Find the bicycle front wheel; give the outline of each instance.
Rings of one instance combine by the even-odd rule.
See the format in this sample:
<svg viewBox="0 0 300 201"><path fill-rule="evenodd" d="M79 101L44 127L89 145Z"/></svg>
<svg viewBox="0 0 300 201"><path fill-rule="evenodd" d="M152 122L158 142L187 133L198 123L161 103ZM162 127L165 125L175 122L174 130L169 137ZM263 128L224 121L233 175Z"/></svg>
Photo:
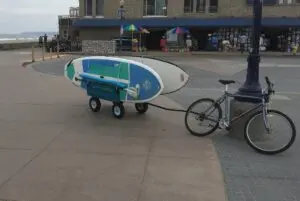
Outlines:
<svg viewBox="0 0 300 201"><path fill-rule="evenodd" d="M212 133L218 128L220 119L222 115L222 111L219 104L217 104L213 99L207 98L203 98L205 99L200 99L191 104L187 110L186 114L185 115L185 125L191 134L199 137L200 136L204 136L208 135Z"/></svg>
<svg viewBox="0 0 300 201"><path fill-rule="evenodd" d="M259 111L253 114L249 119L245 126L245 138L249 146L251 147L259 153L271 155L280 153L286 151L290 147L291 147L295 140L296 136L296 129L294 124L292 120L285 114L279 111L275 110L267 110L266 117L265 115L266 125L264 123L264 116L263 111ZM257 132L257 128L260 123L262 132Z"/></svg>

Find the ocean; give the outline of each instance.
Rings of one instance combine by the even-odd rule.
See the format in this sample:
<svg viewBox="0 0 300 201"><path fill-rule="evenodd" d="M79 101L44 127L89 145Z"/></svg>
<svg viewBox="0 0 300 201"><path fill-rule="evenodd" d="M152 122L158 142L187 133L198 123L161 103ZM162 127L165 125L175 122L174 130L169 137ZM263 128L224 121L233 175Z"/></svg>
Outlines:
<svg viewBox="0 0 300 201"><path fill-rule="evenodd" d="M39 35L40 36L42 36L46 33L44 32L23 32L25 33L15 34L1 34L0 32L0 44L9 43L16 43L33 42L38 42ZM46 32L47 36L48 36L48 40L52 38L56 33L54 32Z"/></svg>

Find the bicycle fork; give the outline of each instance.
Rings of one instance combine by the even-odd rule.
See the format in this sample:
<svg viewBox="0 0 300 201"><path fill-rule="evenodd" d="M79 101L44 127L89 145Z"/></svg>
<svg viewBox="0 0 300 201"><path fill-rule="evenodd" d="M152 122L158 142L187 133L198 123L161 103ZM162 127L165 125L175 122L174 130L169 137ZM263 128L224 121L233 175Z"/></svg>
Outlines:
<svg viewBox="0 0 300 201"><path fill-rule="evenodd" d="M224 111L222 119L220 121L220 127L223 128L229 129L230 127L230 101L229 97L230 98L227 94L228 90L228 85L226 85L225 88L225 98Z"/></svg>
<svg viewBox="0 0 300 201"><path fill-rule="evenodd" d="M262 101L263 105L262 103L263 107L263 118L265 129L267 130L267 134L270 134L270 124L267 116L268 114L268 106L266 104L264 98Z"/></svg>

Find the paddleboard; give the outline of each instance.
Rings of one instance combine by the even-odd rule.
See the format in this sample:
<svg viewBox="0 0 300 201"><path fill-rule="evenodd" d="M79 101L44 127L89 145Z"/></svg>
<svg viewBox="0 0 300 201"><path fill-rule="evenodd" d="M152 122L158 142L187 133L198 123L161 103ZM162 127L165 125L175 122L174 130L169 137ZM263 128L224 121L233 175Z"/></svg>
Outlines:
<svg viewBox="0 0 300 201"><path fill-rule="evenodd" d="M92 56L90 57L85 57L79 58L69 62L65 66L65 77L73 82L73 84L83 89L87 89L86 82L80 81L80 78L91 79L95 81L104 82L119 83L127 86L126 89L121 91L120 98L121 101L139 103L148 102L156 98L163 91L164 87L163 83L159 75L151 68L144 64L131 60L123 59L114 57L98 56Z"/></svg>
<svg viewBox="0 0 300 201"><path fill-rule="evenodd" d="M144 64L148 66L154 70L161 78L163 82L164 88L161 94L161 95L166 94L172 93L179 90L180 89L185 86L189 79L189 75L183 70L178 66L169 62L147 57L129 56L123 56L119 58L122 58L139 62Z"/></svg>

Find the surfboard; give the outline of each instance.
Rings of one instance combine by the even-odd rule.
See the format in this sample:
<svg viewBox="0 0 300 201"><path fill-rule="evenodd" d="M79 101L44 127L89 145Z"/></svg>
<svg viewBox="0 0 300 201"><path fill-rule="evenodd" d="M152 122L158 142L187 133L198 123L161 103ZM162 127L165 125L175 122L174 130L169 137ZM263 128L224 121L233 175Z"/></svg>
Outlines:
<svg viewBox="0 0 300 201"><path fill-rule="evenodd" d="M157 59L147 57L131 56L123 56L119 58L122 58L142 63L148 66L154 70L161 78L163 82L164 86L164 88L161 94L161 95L166 94L172 93L179 90L183 87L185 86L189 79L189 75L177 65L169 62Z"/></svg>
<svg viewBox="0 0 300 201"><path fill-rule="evenodd" d="M131 60L123 59L114 57L96 56L89 57L85 57L79 58L69 62L65 66L65 77L73 82L73 84L86 90L87 88L86 82L83 82L81 78L88 80L92 80L96 82L102 83L106 82L114 83L117 87L117 83L121 84L126 85L126 88L120 92L120 101L129 102L139 103L148 102L156 98L163 90L164 86L162 81L159 75L151 68L144 64Z"/></svg>

